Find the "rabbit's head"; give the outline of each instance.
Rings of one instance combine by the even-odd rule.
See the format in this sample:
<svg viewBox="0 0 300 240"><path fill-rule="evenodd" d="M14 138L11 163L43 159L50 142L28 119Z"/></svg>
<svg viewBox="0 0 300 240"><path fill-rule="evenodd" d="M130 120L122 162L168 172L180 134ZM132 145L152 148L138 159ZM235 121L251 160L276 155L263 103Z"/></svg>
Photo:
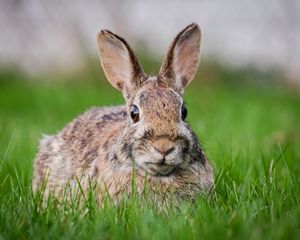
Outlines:
<svg viewBox="0 0 300 240"><path fill-rule="evenodd" d="M204 160L204 156L199 146L197 138L190 128L185 120L187 116L187 111L182 98L184 87L191 82L197 70L199 60L201 33L198 24L191 24L181 31L174 39L164 60L158 75L154 77L146 75L139 63L136 56L125 40L107 30L101 31L98 35L98 44L101 63L107 78L111 84L122 92L127 103L128 120L122 136L120 142L125 160L119 161L130 161L135 163L137 168L152 175L159 176L163 176L170 175L180 169L187 167L191 162Z"/></svg>

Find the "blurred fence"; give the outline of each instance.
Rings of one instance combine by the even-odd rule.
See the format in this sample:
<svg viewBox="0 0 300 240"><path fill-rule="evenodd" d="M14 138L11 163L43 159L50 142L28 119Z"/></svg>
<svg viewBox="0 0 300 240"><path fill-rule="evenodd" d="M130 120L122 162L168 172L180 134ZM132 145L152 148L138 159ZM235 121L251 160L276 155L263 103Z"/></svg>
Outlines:
<svg viewBox="0 0 300 240"><path fill-rule="evenodd" d="M269 1L265 0L239 1L230 0L226 1L217 0L187 1L172 0L162 1L145 1L133 0L123 1L95 0L83 1L75 0L71 1L63 0L0 0L0 64L18 66L30 72L41 72L57 70L66 71L84 66L86 56L97 56L97 50L95 38L97 32L103 28L108 28L126 38L134 48L145 49L158 56L164 54L168 45L176 33L189 23L196 22L201 26L203 34L202 49L202 57L212 57L224 63L232 65L245 65L250 64L263 69L273 67L279 67L296 76L299 74L300 50L300 1L294 0L277 0Z"/></svg>

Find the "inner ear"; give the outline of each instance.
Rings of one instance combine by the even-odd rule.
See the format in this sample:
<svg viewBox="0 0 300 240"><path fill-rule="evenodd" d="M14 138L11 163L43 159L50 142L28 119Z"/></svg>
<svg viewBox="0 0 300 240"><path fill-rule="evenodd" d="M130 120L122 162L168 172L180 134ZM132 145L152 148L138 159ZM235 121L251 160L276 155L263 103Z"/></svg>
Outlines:
<svg viewBox="0 0 300 240"><path fill-rule="evenodd" d="M199 62L200 54L200 49L201 33L200 29L198 25L193 23L185 28L179 33L177 35L169 48L168 53L162 64L160 71L160 78L163 83L173 88L178 92L182 93L185 86L191 82L197 70Z"/></svg>
<svg viewBox="0 0 300 240"><path fill-rule="evenodd" d="M100 61L105 74L109 82L116 88L123 92L123 94L127 96L129 94L141 85L145 75L143 70L139 63L135 54L125 40L119 36L107 30L102 30L98 35L97 39L99 51Z"/></svg>

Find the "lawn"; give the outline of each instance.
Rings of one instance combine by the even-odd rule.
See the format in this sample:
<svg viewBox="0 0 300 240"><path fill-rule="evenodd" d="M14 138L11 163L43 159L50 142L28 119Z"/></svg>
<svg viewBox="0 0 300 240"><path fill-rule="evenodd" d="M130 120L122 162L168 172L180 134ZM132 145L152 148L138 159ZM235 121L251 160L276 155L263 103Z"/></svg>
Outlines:
<svg viewBox="0 0 300 240"><path fill-rule="evenodd" d="M6 71L0 71L0 239L112 239L116 238L147 239L300 239L300 94L279 84L275 75L257 72L251 69L235 70L223 70L219 68L215 72L210 68L203 69L186 91L185 99L189 113L188 120L200 139L203 149L213 164L216 180L216 192L207 197L199 197L196 202L185 202L178 208L172 206L160 211L144 199L134 196L115 206L109 203L102 207L97 207L92 197L84 206L73 203L58 206L52 201L42 208L40 199L31 193L32 162L37 150L38 139L45 133L51 134L57 132L68 122L89 107L123 104L122 95L106 82L100 70L87 74L77 74L74 79L60 82L56 76L50 81L39 81L23 74Z"/></svg>

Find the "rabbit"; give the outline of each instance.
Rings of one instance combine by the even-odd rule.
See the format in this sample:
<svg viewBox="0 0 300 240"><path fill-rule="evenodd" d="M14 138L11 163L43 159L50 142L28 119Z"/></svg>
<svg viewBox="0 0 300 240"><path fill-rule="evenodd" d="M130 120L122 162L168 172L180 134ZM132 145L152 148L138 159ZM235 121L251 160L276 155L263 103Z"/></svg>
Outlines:
<svg viewBox="0 0 300 240"><path fill-rule="evenodd" d="M213 170L211 165L201 148L196 135L186 121L187 109L182 99L185 87L191 82L198 68L200 52L201 30L194 22L179 32L171 44L157 76L149 76L145 74L134 52L123 38L107 30L103 30L97 34L100 61L106 77L113 87L121 91L126 102L125 106L105 107L93 107L69 123L63 130L52 136L44 136L40 143L39 150L35 159L34 174L32 186L35 192L45 184L45 192L54 194L57 198L61 197L66 186L75 187L79 182L83 191L87 192L91 183L95 183L99 200L103 202L103 197L107 192L112 200L118 200L132 191L132 179L135 178L136 190L140 195L147 187L149 194L159 199L189 199L193 200L199 194L206 194L213 188L214 182Z"/></svg>

